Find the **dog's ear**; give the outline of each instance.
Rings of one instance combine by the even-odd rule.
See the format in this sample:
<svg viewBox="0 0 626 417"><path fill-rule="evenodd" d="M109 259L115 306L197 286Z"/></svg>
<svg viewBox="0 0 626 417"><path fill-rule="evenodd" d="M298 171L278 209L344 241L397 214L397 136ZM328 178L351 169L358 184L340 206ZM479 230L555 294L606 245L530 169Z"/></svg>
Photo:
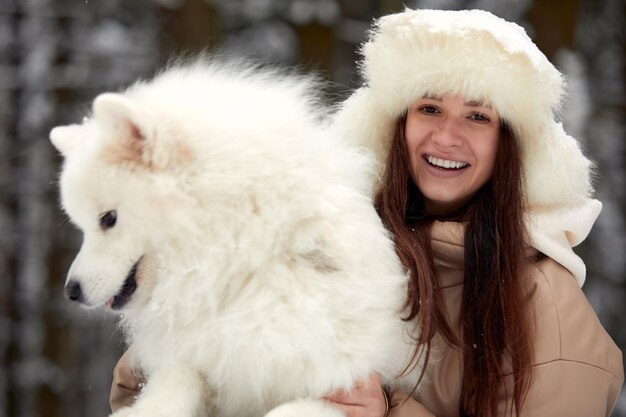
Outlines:
<svg viewBox="0 0 626 417"><path fill-rule="evenodd" d="M151 141L152 128L149 120L132 100L120 94L114 93L103 93L94 99L93 108L94 118L101 128L109 132L114 142L114 146L117 158L127 161L132 161L148 163L150 158L146 151L150 146L146 144Z"/></svg>
<svg viewBox="0 0 626 417"><path fill-rule="evenodd" d="M72 124L74 125L59 126L52 129L49 136L52 143L55 147L63 156L67 156L74 148L79 138L79 134L82 129L81 125Z"/></svg>

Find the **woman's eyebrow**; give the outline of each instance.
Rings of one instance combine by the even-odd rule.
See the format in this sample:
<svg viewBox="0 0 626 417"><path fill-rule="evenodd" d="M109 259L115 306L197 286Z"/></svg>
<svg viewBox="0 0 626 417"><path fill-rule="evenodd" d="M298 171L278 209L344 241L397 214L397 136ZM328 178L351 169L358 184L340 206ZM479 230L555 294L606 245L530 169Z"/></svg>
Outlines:
<svg viewBox="0 0 626 417"><path fill-rule="evenodd" d="M464 105L470 107L482 107L492 109L491 105L487 104L484 102L480 100L470 100L466 102L465 101ZM422 98L442 102L444 97L436 95L432 94L425 94Z"/></svg>
<svg viewBox="0 0 626 417"><path fill-rule="evenodd" d="M430 94L426 94L421 98L426 99L428 99L436 101L443 101L443 97L441 96L434 95Z"/></svg>
<svg viewBox="0 0 626 417"><path fill-rule="evenodd" d="M465 106L474 107L482 107L491 109L491 106L486 104L483 102L479 100L470 100L472 101L464 102Z"/></svg>

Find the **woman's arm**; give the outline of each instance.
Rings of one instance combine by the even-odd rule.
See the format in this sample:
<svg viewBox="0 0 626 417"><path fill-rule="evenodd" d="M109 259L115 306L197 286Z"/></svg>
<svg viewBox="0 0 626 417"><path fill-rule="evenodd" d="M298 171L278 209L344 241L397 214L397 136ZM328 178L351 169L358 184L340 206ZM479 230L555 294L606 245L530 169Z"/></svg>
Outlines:
<svg viewBox="0 0 626 417"><path fill-rule="evenodd" d="M400 390L395 390L388 394L384 392L378 374L372 374L367 380L358 382L354 390L347 392L334 392L323 398L343 411L349 417L435 417L422 405L410 397L406 402L407 394ZM110 395L110 404L113 412L133 404L140 392L144 381L140 373L131 366L128 351L120 358L113 372L113 380Z"/></svg>
<svg viewBox="0 0 626 417"><path fill-rule="evenodd" d="M534 307L536 340L535 347L535 363L533 367L533 378L523 410L525 416L546 415L558 417L602 417L610 415L620 393L624 379L624 372L621 352L603 327L593 309L570 272L549 257L535 264L532 273L536 284L533 297Z"/></svg>

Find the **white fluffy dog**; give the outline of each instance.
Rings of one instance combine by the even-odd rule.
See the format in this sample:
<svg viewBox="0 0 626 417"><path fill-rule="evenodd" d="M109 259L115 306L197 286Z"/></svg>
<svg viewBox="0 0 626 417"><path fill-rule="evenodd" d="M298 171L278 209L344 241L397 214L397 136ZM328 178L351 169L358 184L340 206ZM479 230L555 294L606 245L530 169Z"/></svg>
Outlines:
<svg viewBox="0 0 626 417"><path fill-rule="evenodd" d="M333 390L350 388L355 380L377 370L386 379L403 370L410 347L400 316L406 294L406 278L389 239L370 201L371 161L366 154L334 137L320 122L322 114L311 95L312 81L271 71L204 61L170 68L148 82L139 82L121 93L103 93L93 102L93 114L78 125L57 127L50 133L53 144L66 157L61 179L62 207L84 234L84 242L68 274L65 291L68 298L90 307L102 307L119 313L133 353L147 377L147 384L135 405L117 412L115 416L188 416L257 417L269 412L272 416L313 417L342 415L318 398Z"/></svg>

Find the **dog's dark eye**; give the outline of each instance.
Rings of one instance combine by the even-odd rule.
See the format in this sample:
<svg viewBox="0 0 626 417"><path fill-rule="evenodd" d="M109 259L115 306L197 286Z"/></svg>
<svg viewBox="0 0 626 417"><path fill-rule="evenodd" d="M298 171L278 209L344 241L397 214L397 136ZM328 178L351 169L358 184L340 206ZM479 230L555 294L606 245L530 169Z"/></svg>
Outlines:
<svg viewBox="0 0 626 417"><path fill-rule="evenodd" d="M108 211L101 214L100 217L100 226L102 230L106 230L113 227L115 225L117 218L117 214L115 210L111 210L113 211Z"/></svg>

